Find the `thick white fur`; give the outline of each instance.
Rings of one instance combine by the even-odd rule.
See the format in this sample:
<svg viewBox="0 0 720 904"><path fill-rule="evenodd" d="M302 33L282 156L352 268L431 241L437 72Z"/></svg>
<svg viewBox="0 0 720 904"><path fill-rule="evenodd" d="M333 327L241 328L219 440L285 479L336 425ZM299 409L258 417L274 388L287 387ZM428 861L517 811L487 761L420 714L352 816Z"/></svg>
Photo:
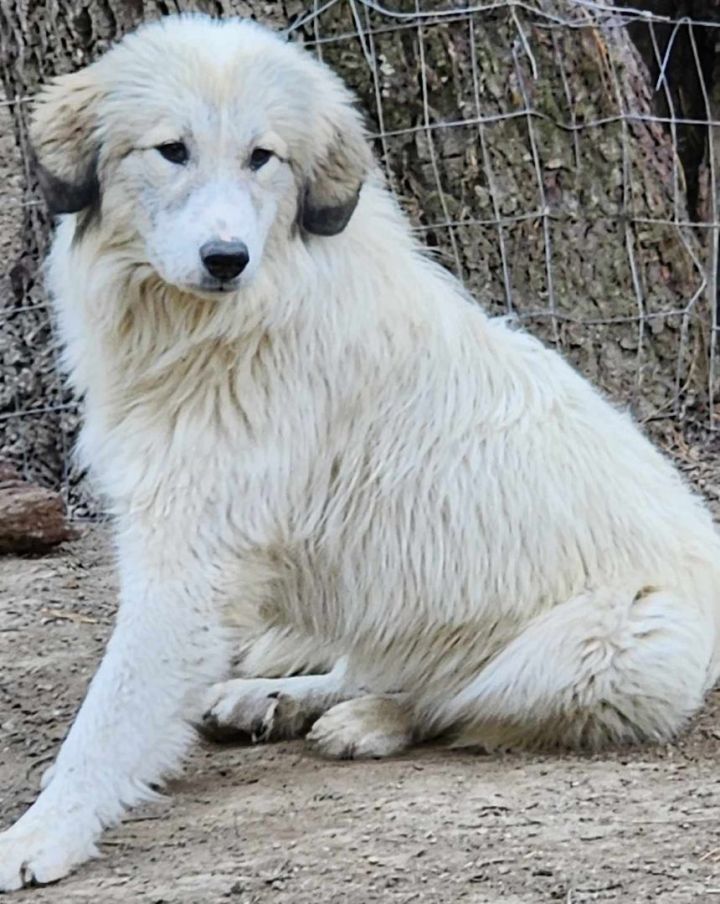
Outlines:
<svg viewBox="0 0 720 904"><path fill-rule="evenodd" d="M206 705L208 686L226 677L234 643L261 637L253 663L274 675L346 657L327 705L351 687L404 695L343 703L320 719L312 738L331 755L393 752L415 738L445 733L454 743L495 745L582 745L669 738L700 704L719 673L720 545L708 514L668 462L561 357L503 321L489 319L450 276L422 254L395 202L373 171L367 173L357 209L341 235L310 235L295 226L298 194L327 165L334 133L340 131L352 166L364 159L350 96L325 67L258 27L193 18L147 27L51 94L39 114L39 143L73 90L83 95L82 113L100 146L102 212L74 241L77 216L61 219L48 268L73 386L86 399L81 448L115 514L122 592L115 634L43 792L31 809L0 839L0 890L56 879L93 854L100 833L179 764ZM198 250L180 236L159 251L158 226L216 177L249 200L233 229L251 233L255 270L238 290L210 296L192 291ZM193 129L201 162L183 202L172 195L175 175L148 150L127 152L162 120L161 141L174 139L173 127ZM241 168L250 136L264 132L279 137L286 160L256 185ZM191 242L205 241L222 221L209 195ZM62 128L46 152L62 165ZM272 672L273 640L283 663Z"/></svg>

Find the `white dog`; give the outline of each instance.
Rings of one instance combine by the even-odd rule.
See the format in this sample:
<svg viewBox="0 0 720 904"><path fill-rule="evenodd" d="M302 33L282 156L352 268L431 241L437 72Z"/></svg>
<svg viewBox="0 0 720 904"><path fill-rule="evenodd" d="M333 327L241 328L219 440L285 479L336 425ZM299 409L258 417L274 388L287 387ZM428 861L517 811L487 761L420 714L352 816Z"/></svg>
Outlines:
<svg viewBox="0 0 720 904"><path fill-rule="evenodd" d="M115 514L122 591L118 620L106 655L37 802L0 840L0 890L55 880L95 853L99 834L178 766L199 724L269 738L299 734L314 722L308 739L328 756L386 756L431 736L467 746L589 746L670 738L699 706L720 672L720 543L705 508L632 424L554 353L501 321L488 319L449 275L425 257L376 172L351 95L324 65L255 24L191 17L167 19L128 36L96 64L55 81L40 98L32 131L45 192L60 221L48 269L73 385L85 401L86 418L80 446ZM238 642L246 648L245 678L225 680Z"/></svg>

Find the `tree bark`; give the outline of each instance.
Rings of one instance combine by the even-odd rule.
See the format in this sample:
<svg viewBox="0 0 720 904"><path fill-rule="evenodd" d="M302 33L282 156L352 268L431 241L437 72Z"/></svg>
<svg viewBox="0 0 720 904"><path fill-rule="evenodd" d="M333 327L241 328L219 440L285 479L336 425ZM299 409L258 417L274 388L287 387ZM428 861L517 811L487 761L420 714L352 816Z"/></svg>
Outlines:
<svg viewBox="0 0 720 904"><path fill-rule="evenodd" d="M702 241L688 221L686 179L669 131L649 118L657 112L646 66L627 29L602 25L570 0L541 0L540 9L571 24L553 29L545 18L511 6L472 16L461 14L422 24L369 9L360 1L340 0L293 32L339 72L360 95L372 133L386 133L375 144L390 173L390 183L428 244L491 312L515 314L533 331L558 347L582 370L620 402L630 403L639 415L705 416L708 392L708 314ZM0 375L6 385L0 411L73 404L54 378L50 326L45 308L27 312L27 305L45 301L37 269L49 235L47 218L36 198L27 137L27 98L52 74L83 66L139 21L190 8L218 15L252 15L278 25L296 22L313 9L313 1L186 0L0 0L1 75L11 106L26 187L21 247L12 263L12 294L2 299L14 361ZM46 480L60 480L78 420L75 407L33 418L12 418L4 450ZM413 14L417 0L396 0L385 5L396 13ZM423 13L450 7L442 0L423 1Z"/></svg>

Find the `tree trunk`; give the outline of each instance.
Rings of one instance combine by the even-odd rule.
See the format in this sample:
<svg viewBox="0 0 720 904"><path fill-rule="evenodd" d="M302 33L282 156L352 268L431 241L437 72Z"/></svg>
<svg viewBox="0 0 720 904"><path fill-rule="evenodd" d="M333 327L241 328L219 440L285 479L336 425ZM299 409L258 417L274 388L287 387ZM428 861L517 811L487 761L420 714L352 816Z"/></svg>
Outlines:
<svg viewBox="0 0 720 904"><path fill-rule="evenodd" d="M688 210L693 219L702 218L700 184L705 172L709 113L707 99L715 83L716 45L719 29L689 24L695 21L720 21L720 0L640 0L632 5L639 9L667 18L669 22L637 20L631 23L628 30L640 53L649 73L651 84L657 86L654 98L655 111L663 118L686 120L676 125L678 152L685 172ZM672 20L683 20L687 23L677 27Z"/></svg>
<svg viewBox="0 0 720 904"><path fill-rule="evenodd" d="M359 94L380 155L387 167L391 184L425 240L491 312L515 314L534 332L560 347L576 365L621 402L629 402L640 416L707 414L709 317L702 241L688 224L686 180L669 131L652 120L654 99L646 67L627 29L594 21L588 10L567 0L539 0L540 14L509 7L471 15L458 11L441 19L430 13L453 6L444 0L395 0L383 14L356 0L338 0L317 16L307 14L326 5L315 0L184 2L149 0L0 0L0 33L3 37L2 78L11 106L25 183L22 233L2 300L10 354L0 374L0 412L66 406L48 414L8 418L3 451L47 481L62 480L77 419L76 408L54 378L48 310L26 308L45 301L38 277L39 259L46 247L48 222L36 197L29 162L26 98L50 75L86 64L138 21L189 8L220 14L255 15L275 24L300 23L292 32L334 67ZM567 26L550 28L547 16L565 19Z"/></svg>

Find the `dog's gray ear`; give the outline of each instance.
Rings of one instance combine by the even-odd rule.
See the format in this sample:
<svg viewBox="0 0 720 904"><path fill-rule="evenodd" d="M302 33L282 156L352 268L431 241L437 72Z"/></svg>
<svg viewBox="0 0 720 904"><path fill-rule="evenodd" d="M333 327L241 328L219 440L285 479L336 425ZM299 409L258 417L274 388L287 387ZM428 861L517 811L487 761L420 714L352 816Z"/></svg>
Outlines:
<svg viewBox="0 0 720 904"><path fill-rule="evenodd" d="M59 77L42 90L36 101L31 118L30 135L40 187L51 212L57 214L78 212L95 203L99 196L99 184L97 170L99 143L96 132L96 110L100 92L90 67L77 73Z"/></svg>
<svg viewBox="0 0 720 904"><path fill-rule="evenodd" d="M329 125L330 137L321 155L314 163L301 203L300 220L305 231L318 235L327 236L336 235L345 229L357 205L363 181L372 165L372 154L364 133L360 115L347 103L343 108L339 119Z"/></svg>

